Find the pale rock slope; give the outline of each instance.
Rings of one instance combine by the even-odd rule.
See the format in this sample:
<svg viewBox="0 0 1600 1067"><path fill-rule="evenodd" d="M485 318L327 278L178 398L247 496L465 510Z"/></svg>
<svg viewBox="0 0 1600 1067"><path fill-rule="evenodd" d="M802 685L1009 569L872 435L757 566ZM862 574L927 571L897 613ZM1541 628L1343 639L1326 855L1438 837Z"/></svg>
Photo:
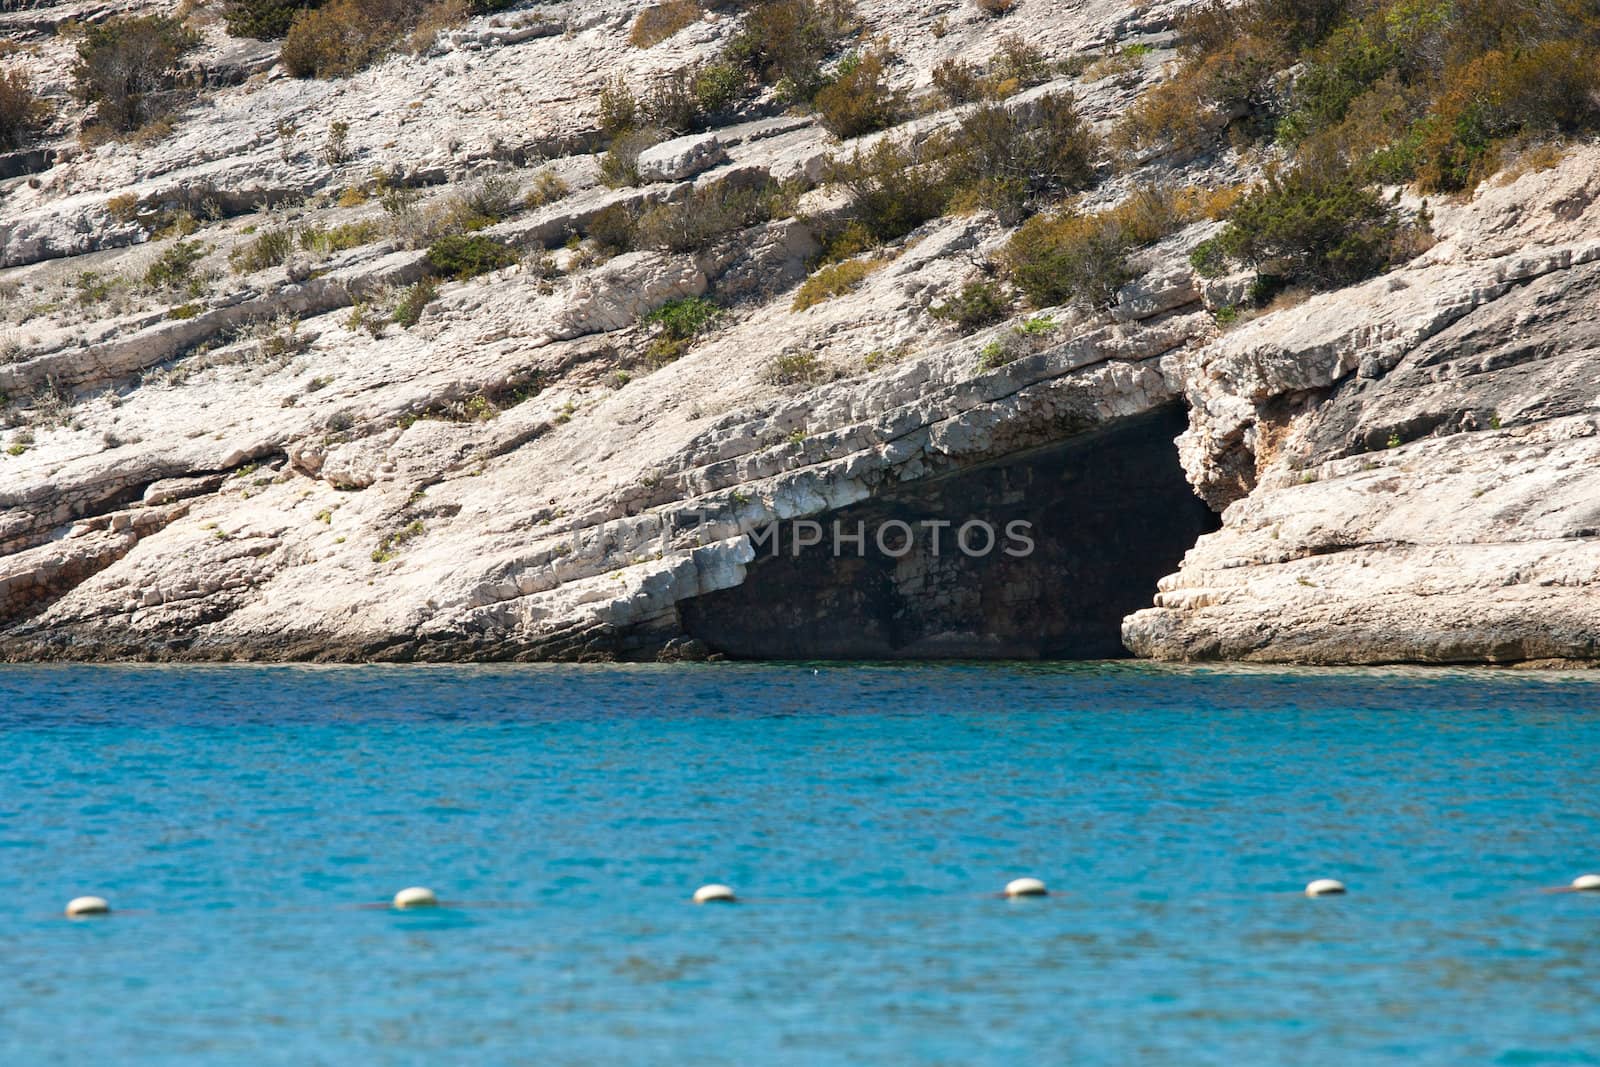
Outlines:
<svg viewBox="0 0 1600 1067"><path fill-rule="evenodd" d="M790 302L819 250L807 214L755 226L697 253L634 252L599 262L567 247L605 206L671 199L727 177L816 185L838 145L807 115L757 107L706 144L657 153L653 183L615 191L598 182L597 96L616 73L639 85L714 54L735 24L713 15L648 50L626 42L638 2L574 0L474 19L419 56L399 55L343 82L295 81L275 66L273 47L229 39L213 21L198 60L212 85L161 140L78 148L62 126L54 160L17 161L0 188L0 284L11 318L0 330L0 390L8 399L0 447L0 657L17 658L485 659L840 653L863 625L862 654L1107 655L1093 625L1120 639L1140 656L1307 662L1594 660L1600 576L1596 293L1600 293L1600 149L1582 147L1556 167L1433 209L1438 246L1392 274L1221 330L1210 313L1228 294L1192 274L1186 252L1216 227L1201 223L1161 243L1109 314L1043 308L1050 326L1019 341L1016 319L965 337L927 311L974 278L1008 233L991 215L948 216L918 229L856 291L796 312ZM415 326L367 329L355 314L423 276L423 253L391 238L242 275L228 272L228 255L266 227L385 223L376 203L339 205L339 191L381 170L442 200L493 173L527 187L547 169L572 193L487 230L526 254L521 265L444 286ZM902 56L896 82L918 92L943 56L985 57L1013 33L1056 58L1144 42L1155 50L1100 80L1061 77L1010 102L1067 89L1102 127L1159 75L1182 3L1026 1L997 21L967 3L888 0L862 9ZM771 521L1018 507L1049 493L1081 538L1030 571L966 573L927 558L870 577L762 559L750 536ZM139 278L178 238L153 239L141 216L187 208L200 217L207 288L190 310L132 290L99 302L78 299L98 277ZM49 29L63 20L175 5L69 3L0 14L39 85L64 98L71 57ZM714 331L664 367L643 362L645 313L686 295L710 295L727 309ZM1109 204L1144 177L1204 185L1248 178L1252 166L1231 157L1182 170L1157 162L1092 194ZM334 122L349 124L347 159L330 164L318 149ZM916 138L959 116L937 111L881 136ZM796 383L781 367L809 355L826 379ZM1027 349L1000 366L980 355L995 341ZM893 604L862 592L869 580L892 585ZM838 200L825 188L804 201L816 213Z"/></svg>

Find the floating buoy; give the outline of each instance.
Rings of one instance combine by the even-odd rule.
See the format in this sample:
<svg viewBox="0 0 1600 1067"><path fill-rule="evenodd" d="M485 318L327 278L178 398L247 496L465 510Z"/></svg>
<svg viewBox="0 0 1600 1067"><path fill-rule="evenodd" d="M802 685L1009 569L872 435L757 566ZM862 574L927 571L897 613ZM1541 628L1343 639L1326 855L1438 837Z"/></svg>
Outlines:
<svg viewBox="0 0 1600 1067"><path fill-rule="evenodd" d="M393 902L393 907L400 910L415 908L437 907L439 902L435 893L430 889L423 887L409 887L396 893Z"/></svg>
<svg viewBox="0 0 1600 1067"><path fill-rule="evenodd" d="M732 903L737 901L735 893L730 887L720 884L707 884L696 890L693 896L693 902L697 904L716 903Z"/></svg>
<svg viewBox="0 0 1600 1067"><path fill-rule="evenodd" d="M95 896L80 896L69 901L65 909L65 914L70 917L109 914L110 908L107 899Z"/></svg>
<svg viewBox="0 0 1600 1067"><path fill-rule="evenodd" d="M1044 882L1036 878L1028 877L1024 877L1011 880L1005 887L1004 894L1009 898L1048 895L1048 889Z"/></svg>
<svg viewBox="0 0 1600 1067"><path fill-rule="evenodd" d="M1571 884L1571 890L1585 892L1600 892L1600 875L1592 874L1588 874L1577 877Z"/></svg>
<svg viewBox="0 0 1600 1067"><path fill-rule="evenodd" d="M1348 890L1344 884L1336 879L1316 879L1306 886L1305 893L1307 897L1316 897L1345 894Z"/></svg>

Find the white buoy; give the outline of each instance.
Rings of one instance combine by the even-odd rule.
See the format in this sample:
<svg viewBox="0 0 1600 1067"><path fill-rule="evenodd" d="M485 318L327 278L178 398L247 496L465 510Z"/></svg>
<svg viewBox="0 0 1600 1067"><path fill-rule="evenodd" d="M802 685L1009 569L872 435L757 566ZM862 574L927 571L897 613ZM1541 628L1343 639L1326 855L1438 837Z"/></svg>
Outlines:
<svg viewBox="0 0 1600 1067"><path fill-rule="evenodd" d="M438 906L439 902L435 893L430 889L423 887L411 887L400 890L395 896L393 902L394 909L403 909L434 907Z"/></svg>
<svg viewBox="0 0 1600 1067"><path fill-rule="evenodd" d="M1315 880L1306 886L1305 893L1307 897L1316 897L1345 894L1347 890L1345 884L1337 880L1324 878Z"/></svg>
<svg viewBox="0 0 1600 1067"><path fill-rule="evenodd" d="M1571 885L1571 890L1583 892L1600 892L1600 875L1592 874L1585 874L1575 879Z"/></svg>
<svg viewBox="0 0 1600 1067"><path fill-rule="evenodd" d="M1048 894L1048 889L1044 882L1036 878L1028 877L1022 877L1010 881L1005 887L1004 894L1008 897L1018 897L1043 896Z"/></svg>
<svg viewBox="0 0 1600 1067"><path fill-rule="evenodd" d="M92 896L80 896L69 901L65 909L65 914L70 917L108 914L110 910L108 901L102 897Z"/></svg>
<svg viewBox="0 0 1600 1067"><path fill-rule="evenodd" d="M693 896L693 902L697 904L716 903L732 903L737 901L735 893L730 887L720 884L707 884L696 890Z"/></svg>

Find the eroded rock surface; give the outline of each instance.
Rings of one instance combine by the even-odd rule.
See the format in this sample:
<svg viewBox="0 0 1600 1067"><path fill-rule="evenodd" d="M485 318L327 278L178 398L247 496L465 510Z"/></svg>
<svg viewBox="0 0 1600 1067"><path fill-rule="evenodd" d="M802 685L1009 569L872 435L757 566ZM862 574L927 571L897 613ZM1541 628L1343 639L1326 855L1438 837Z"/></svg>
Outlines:
<svg viewBox="0 0 1600 1067"><path fill-rule="evenodd" d="M66 3L0 13L0 30L31 44L17 59L64 105L51 143L0 168L1 283L9 312L0 352L0 657L351 659L694 658L709 654L1108 655L1120 630L1141 656L1313 662L1594 660L1600 559L1595 310L1600 289L1600 150L1578 147L1559 166L1433 209L1438 246L1393 274L1220 330L1211 312L1236 300L1244 281L1195 278L1186 253L1217 226L1202 222L1160 243L1109 310L1041 309L965 335L928 313L975 278L1009 232L990 214L944 217L895 243L857 289L797 312L791 299L821 251L816 226L840 201L822 182L830 156L854 150L768 97L710 133L659 145L639 160L643 185L613 190L600 183L598 92L616 74L640 87L715 54L737 23L716 13L647 50L626 42L638 2L573 0L479 18L342 82L296 81L274 65L270 47L231 41L213 19L195 63L210 88L159 141L77 146L67 94L70 47L52 27L120 7ZM924 93L941 58L984 58L1011 33L1057 58L1139 42L1155 48L1102 78L1055 76L1008 106L1064 90L1104 129L1171 58L1173 19L1192 3L1024 3L998 21L973 6L893 1L861 8L903 58L890 75L908 93ZM1007 515L1093 516L1027 570L917 558L903 565L766 557L752 538L771 524L981 508ZM521 252L522 262L465 282L445 281L413 326L387 321L400 293L425 275L424 250L403 213L440 211L490 178L563 192L479 231ZM741 229L687 254L652 249L606 258L591 239L611 211L635 217L722 182L806 191L803 213ZM1105 183L1085 203L1101 207L1148 179L1201 185L1250 179L1252 163L1230 156L1180 167L1161 160ZM693 296L724 307L714 329L664 358L652 312ZM883 136L922 141L961 117L936 107ZM275 228L295 234L289 255L265 265L239 257ZM193 260L183 285L149 283L184 241ZM374 176L419 191L409 208L372 197ZM357 233L348 248L299 239L307 231ZM336 122L349 125L341 152L327 150Z"/></svg>

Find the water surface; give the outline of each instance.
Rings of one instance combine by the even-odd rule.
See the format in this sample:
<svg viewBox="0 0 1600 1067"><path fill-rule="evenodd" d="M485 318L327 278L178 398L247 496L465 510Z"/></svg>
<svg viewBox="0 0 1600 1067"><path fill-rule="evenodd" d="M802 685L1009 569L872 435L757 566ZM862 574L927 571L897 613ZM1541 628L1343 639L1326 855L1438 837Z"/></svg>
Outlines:
<svg viewBox="0 0 1600 1067"><path fill-rule="evenodd" d="M775 665L650 668L7 668L0 671L0 916L0 1063L1001 1064L1021 1059L1072 1064L1600 1063L1600 898L1536 892L1599 866L1600 679L1495 673L1186 671L1117 664L1067 667ZM358 908L416 883L466 905L421 915ZM1041 876L1060 892L1045 900L1006 902L990 894L1021 874ZM90 922L57 918L70 896L107 895L119 914ZM686 898L707 880L732 883L748 903L697 909ZM1298 890L1319 875L1346 880L1351 896L1310 902Z"/></svg>

